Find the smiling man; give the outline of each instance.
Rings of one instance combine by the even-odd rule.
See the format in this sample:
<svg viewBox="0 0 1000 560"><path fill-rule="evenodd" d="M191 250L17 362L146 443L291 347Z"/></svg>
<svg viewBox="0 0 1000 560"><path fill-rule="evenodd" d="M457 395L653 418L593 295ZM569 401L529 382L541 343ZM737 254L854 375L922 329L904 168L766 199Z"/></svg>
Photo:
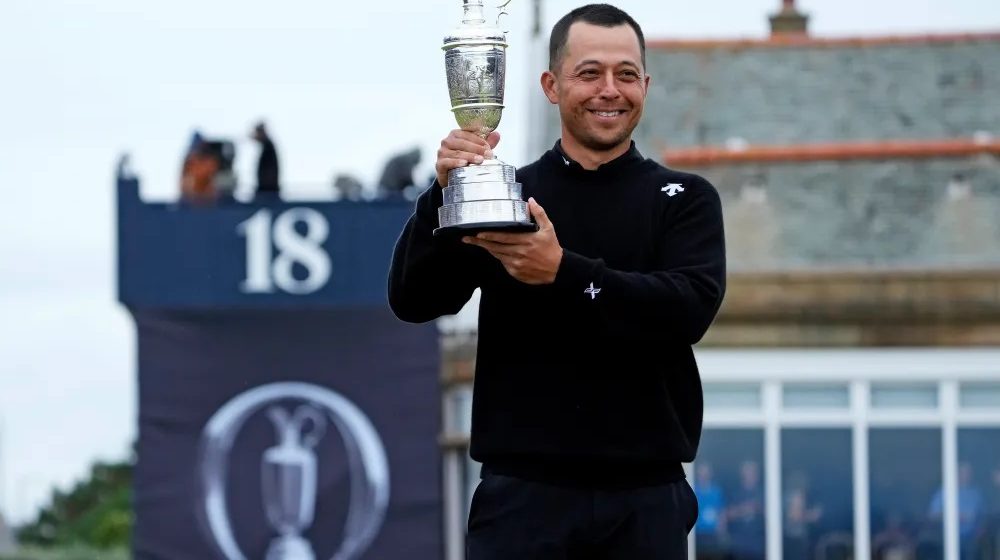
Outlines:
<svg viewBox="0 0 1000 560"><path fill-rule="evenodd" d="M658 560L687 558L687 537L697 518L697 501L681 465L695 458L701 435L703 407L700 378L692 348L712 324L724 297L726 268L721 203L716 189L702 177L672 170L639 154L631 135L640 121L651 77L646 73L644 39L640 26L622 10L604 3L574 9L553 26L550 42L550 68L541 77L542 91L561 114L561 135L552 148L516 173L539 231L528 233L485 232L458 242L433 236L448 170L489 159L500 138L495 132L484 140L469 131L453 130L442 142L437 155L437 180L420 198L395 247L388 283L389 304L400 319L420 323L460 311L477 287L481 289L470 454L484 466L468 517L467 560Z"/></svg>

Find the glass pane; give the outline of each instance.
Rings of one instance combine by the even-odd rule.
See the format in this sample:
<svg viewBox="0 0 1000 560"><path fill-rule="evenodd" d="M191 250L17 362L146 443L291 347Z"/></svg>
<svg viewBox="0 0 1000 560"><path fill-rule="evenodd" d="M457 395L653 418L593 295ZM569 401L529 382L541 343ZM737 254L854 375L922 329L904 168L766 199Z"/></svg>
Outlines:
<svg viewBox="0 0 1000 560"><path fill-rule="evenodd" d="M1000 408L1000 384L996 383L965 383L961 385L960 398L960 406L964 408Z"/></svg>
<svg viewBox="0 0 1000 560"><path fill-rule="evenodd" d="M761 403L760 384L705 383L704 388L704 399L706 408L723 410L736 408L743 409L760 409Z"/></svg>
<svg viewBox="0 0 1000 560"><path fill-rule="evenodd" d="M694 531L697 560L728 559L763 560L765 552L763 431L758 429L710 429L705 431L697 458L694 464L695 474L693 485L699 500L699 518Z"/></svg>
<svg viewBox="0 0 1000 560"><path fill-rule="evenodd" d="M943 559L943 521L933 514L932 501L942 482L941 432L936 429L882 428L871 430L869 437L871 541L873 558L888 560L895 558L920 559Z"/></svg>
<svg viewBox="0 0 1000 560"><path fill-rule="evenodd" d="M810 384L789 384L784 387L783 398L784 407L795 408L849 408L849 396L848 387L844 385Z"/></svg>
<svg viewBox="0 0 1000 560"><path fill-rule="evenodd" d="M471 415L472 387L467 385L452 389L450 397L453 414L452 418L454 423L449 428L457 433L465 434L469 434L471 430Z"/></svg>
<svg viewBox="0 0 1000 560"><path fill-rule="evenodd" d="M937 384L874 384L872 388L872 406L876 408L936 408L938 405Z"/></svg>
<svg viewBox="0 0 1000 560"><path fill-rule="evenodd" d="M1000 428L963 428L958 431L959 523L961 560L995 559L1000 558Z"/></svg>
<svg viewBox="0 0 1000 560"><path fill-rule="evenodd" d="M853 557L853 499L851 430L846 428L827 429L785 429L782 433L782 462L781 473L783 485L783 559L788 560L811 560L815 558L834 560L846 560Z"/></svg>

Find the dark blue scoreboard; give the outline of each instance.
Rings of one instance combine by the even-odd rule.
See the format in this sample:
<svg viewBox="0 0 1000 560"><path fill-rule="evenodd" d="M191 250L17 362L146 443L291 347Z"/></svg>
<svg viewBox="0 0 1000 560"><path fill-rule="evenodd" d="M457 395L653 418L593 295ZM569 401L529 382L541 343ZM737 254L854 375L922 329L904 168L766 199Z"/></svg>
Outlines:
<svg viewBox="0 0 1000 560"><path fill-rule="evenodd" d="M393 244L412 210L411 202L232 203L203 207L141 201L138 179L118 179L118 299L133 316L137 327L139 396L133 556L138 560L319 560L440 558L442 554L439 369L438 332L434 324L413 325L396 320L386 304L386 282Z"/></svg>

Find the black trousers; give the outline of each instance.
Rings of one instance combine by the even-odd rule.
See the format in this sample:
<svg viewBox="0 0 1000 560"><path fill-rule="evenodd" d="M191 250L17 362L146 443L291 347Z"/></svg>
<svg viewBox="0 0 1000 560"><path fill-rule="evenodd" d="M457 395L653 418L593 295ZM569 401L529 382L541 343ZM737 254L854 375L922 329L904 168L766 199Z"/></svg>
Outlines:
<svg viewBox="0 0 1000 560"><path fill-rule="evenodd" d="M554 486L491 473L485 474L473 494L468 523L467 560L687 560L688 535L698 516L697 498L685 479L663 485L616 491L594 490Z"/></svg>

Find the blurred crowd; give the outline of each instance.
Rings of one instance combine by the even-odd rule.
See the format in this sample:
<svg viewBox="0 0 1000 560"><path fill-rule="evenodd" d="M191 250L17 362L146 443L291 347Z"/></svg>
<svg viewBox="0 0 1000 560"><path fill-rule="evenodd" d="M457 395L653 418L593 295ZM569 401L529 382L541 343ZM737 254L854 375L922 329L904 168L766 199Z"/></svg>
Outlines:
<svg viewBox="0 0 1000 560"><path fill-rule="evenodd" d="M236 155L236 143L230 138L210 138L197 129L193 132L183 159L180 175L180 196L182 202L193 205L213 205L237 202L236 192L240 185L234 166ZM351 201L390 200L414 200L421 190L430 184L431 178L421 184L414 179L414 170L421 160L421 152L418 146L403 152L389 156L375 184L368 187L356 177L349 174L338 174L332 179L331 194L333 199ZM250 137L259 147L255 177L251 187L252 201L261 202L281 199L286 189L282 183L279 153L274 139L266 123L260 120L251 128Z"/></svg>
<svg viewBox="0 0 1000 560"><path fill-rule="evenodd" d="M717 481L711 463L701 462L697 465L695 489L699 499L700 513L695 530L697 556L698 560L764 560L766 556L765 494L761 479L761 467L757 461L746 459L739 464L738 484L729 488ZM831 511L836 518L838 509L811 492L808 478L803 472L795 472L786 480L783 501L782 547L784 560L848 560L854 558L854 534L849 525L850 520L825 520ZM904 511L904 507L897 503L887 510L873 508L871 547L873 560L939 560L945 556L942 529L943 507L943 491L939 488L930 498L924 511ZM958 470L958 532L961 560L994 560L1000 557L1000 464L991 470L984 485L977 484L972 464L962 461Z"/></svg>

